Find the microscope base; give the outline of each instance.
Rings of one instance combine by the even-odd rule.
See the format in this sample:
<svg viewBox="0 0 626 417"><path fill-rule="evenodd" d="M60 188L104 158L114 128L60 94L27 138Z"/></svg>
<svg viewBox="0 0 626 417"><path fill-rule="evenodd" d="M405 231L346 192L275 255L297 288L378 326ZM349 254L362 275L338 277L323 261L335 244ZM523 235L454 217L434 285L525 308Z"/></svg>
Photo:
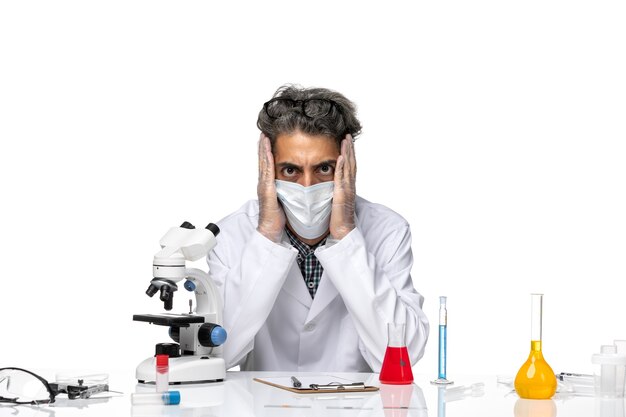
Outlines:
<svg viewBox="0 0 626 417"><path fill-rule="evenodd" d="M169 384L172 385L192 383L219 382L225 378L225 361L221 358L204 355L189 355L176 358L169 358ZM139 383L155 383L156 375L156 357L150 357L140 363L136 369L136 378Z"/></svg>

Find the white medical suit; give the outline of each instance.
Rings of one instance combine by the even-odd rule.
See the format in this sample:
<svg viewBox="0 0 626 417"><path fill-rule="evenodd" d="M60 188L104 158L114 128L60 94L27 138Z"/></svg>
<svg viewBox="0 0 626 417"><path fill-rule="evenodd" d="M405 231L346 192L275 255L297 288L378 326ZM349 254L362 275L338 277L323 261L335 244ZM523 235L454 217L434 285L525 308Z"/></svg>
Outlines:
<svg viewBox="0 0 626 417"><path fill-rule="evenodd" d="M316 249L315 255L323 267L323 274L314 299L310 295L296 260L298 252L290 244L285 233L281 243L272 242L257 231L259 209L257 200L249 201L237 211L217 223L221 231L217 238L218 244L208 256L211 277L215 280L224 300L224 326L229 336L223 347L223 354L228 368L240 364L242 370L275 371L309 371L380 372L387 344L387 322L406 323L406 340L412 366L422 357L429 332L428 320L422 309L423 297L414 289L410 273L413 262L409 224L399 215L386 207L356 197L356 228L340 240L331 240Z"/></svg>

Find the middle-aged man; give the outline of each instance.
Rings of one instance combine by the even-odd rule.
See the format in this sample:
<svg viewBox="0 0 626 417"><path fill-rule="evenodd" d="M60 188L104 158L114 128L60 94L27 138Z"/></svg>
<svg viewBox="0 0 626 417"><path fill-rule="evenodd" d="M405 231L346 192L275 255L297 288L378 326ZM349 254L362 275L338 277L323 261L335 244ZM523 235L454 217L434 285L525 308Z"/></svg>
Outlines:
<svg viewBox="0 0 626 417"><path fill-rule="evenodd" d="M216 248L208 257L211 276L220 288L224 302L224 328L230 333L222 351L228 368L240 364L242 370L357 371L363 372L380 371L387 344L387 323L402 323L406 324L406 342L412 365L422 358L429 331L428 321L422 310L423 297L414 289L410 273L413 262L410 229L406 220L390 209L357 196L355 189L356 164L353 140L361 131L354 104L339 93L321 88L308 89L288 85L280 88L260 111L257 124L262 132L258 147L259 160L258 199L250 201L218 223L221 230Z"/></svg>

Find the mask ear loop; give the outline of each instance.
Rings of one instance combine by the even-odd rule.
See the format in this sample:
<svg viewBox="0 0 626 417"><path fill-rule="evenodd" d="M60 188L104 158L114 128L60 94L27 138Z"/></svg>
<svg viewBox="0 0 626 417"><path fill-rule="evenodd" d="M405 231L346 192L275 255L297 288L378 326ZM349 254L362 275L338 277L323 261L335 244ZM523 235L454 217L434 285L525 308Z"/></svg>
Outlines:
<svg viewBox="0 0 626 417"><path fill-rule="evenodd" d="M22 402L14 401L13 403L17 404L21 404L34 405L43 404L54 403L56 394L54 392L47 381L42 377L30 371L21 368L11 367L7 367L5 368L1 368L0 372L4 370L14 370L24 372L33 376L39 380L46 388L49 394L49 400L39 401Z"/></svg>

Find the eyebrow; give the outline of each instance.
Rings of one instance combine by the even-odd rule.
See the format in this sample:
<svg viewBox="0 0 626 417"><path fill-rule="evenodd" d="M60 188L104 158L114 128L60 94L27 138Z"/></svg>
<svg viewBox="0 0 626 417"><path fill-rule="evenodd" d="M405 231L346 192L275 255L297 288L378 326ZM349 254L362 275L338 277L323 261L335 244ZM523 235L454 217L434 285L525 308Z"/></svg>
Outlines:
<svg viewBox="0 0 626 417"><path fill-rule="evenodd" d="M336 166L336 159L332 160L326 160L319 163L315 165L314 164L314 168L317 168L323 165L330 165L334 167Z"/></svg>
<svg viewBox="0 0 626 417"><path fill-rule="evenodd" d="M282 162L275 165L280 169L285 168L293 168L302 171L303 167L290 162ZM330 165L334 167L336 166L336 159L329 159L331 160L326 160L314 165L313 168L316 169L324 165Z"/></svg>
<svg viewBox="0 0 626 417"><path fill-rule="evenodd" d="M282 162L277 164L276 163L276 167L281 169L284 168L293 168L301 171L302 169L302 167L292 163L288 162Z"/></svg>

